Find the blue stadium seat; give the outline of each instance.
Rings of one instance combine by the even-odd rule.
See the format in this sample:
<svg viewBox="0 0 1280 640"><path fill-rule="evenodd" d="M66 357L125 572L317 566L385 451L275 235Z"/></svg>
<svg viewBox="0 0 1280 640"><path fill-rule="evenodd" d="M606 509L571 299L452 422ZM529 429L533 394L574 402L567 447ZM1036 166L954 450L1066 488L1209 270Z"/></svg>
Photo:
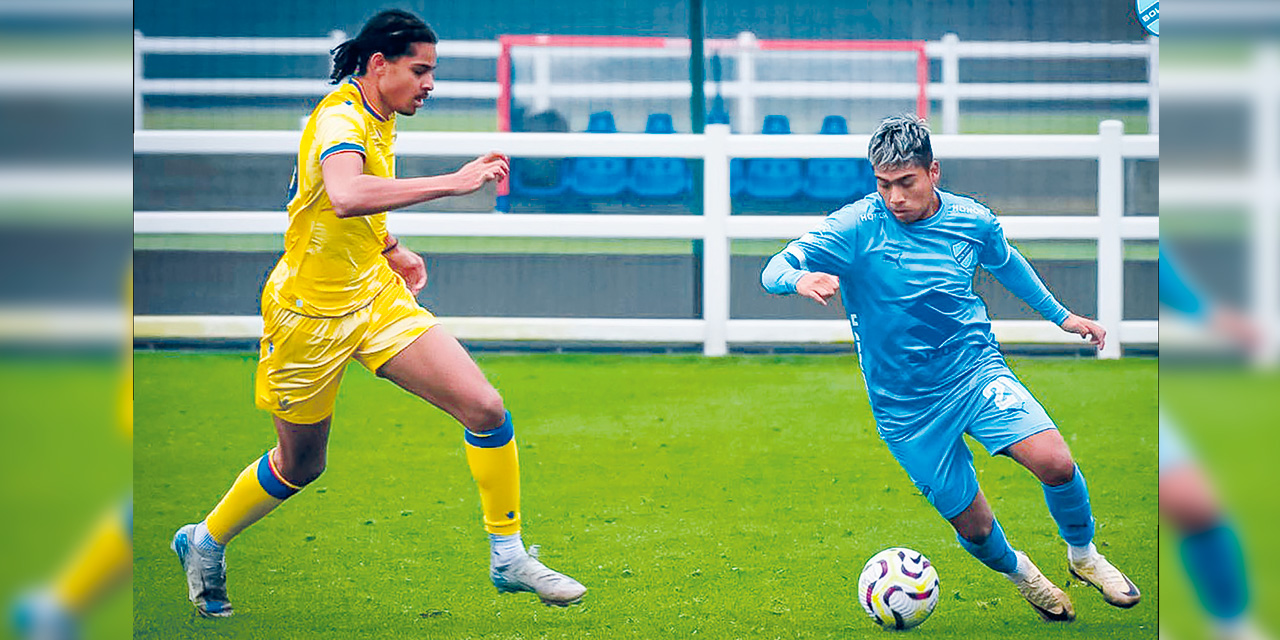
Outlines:
<svg viewBox="0 0 1280 640"><path fill-rule="evenodd" d="M746 194L753 198L765 200L776 200L793 198L800 193L804 183L801 160L793 158L775 159L769 158L749 159L744 168ZM761 133L768 135L785 135L790 133L789 119L782 115L770 115L765 117Z"/></svg>
<svg viewBox="0 0 1280 640"><path fill-rule="evenodd" d="M874 189L873 176L869 163L865 160L848 158L821 158L809 160L806 164L804 184L804 194L814 200L846 202L859 199ZM843 135L848 133L847 123L843 117L835 115L825 117L819 134Z"/></svg>
<svg viewBox="0 0 1280 640"><path fill-rule="evenodd" d="M548 198L562 195L567 189L571 178L570 173L573 162L541 159L533 160L517 158L511 161L510 185L512 194L516 196L535 198Z"/></svg>
<svg viewBox="0 0 1280 640"><path fill-rule="evenodd" d="M847 122L844 117L837 115L830 115L825 117L820 129L820 134L837 134L839 135L848 134L848 129Z"/></svg>
<svg viewBox="0 0 1280 640"><path fill-rule="evenodd" d="M510 187L512 196L524 199L540 199L555 198L563 194L568 188L569 163L562 159L552 158L518 158L511 159ZM525 113L520 119L521 125L520 130L531 132L569 132L568 122L558 111L547 110L536 113Z"/></svg>
<svg viewBox="0 0 1280 640"><path fill-rule="evenodd" d="M769 115L765 117L762 128L762 133L770 135L783 135L791 133L789 123L789 119L783 115Z"/></svg>
<svg viewBox="0 0 1280 640"><path fill-rule="evenodd" d="M628 186L627 160L623 158L607 157L584 157L572 159L569 177L570 188L579 195L591 198L605 198L619 196ZM590 133L616 133L617 131L612 113L607 110L591 114L586 131Z"/></svg>
<svg viewBox="0 0 1280 640"><path fill-rule="evenodd" d="M671 198L680 196L692 190L692 173L686 160L679 158L634 158L631 163L630 185L632 192L643 198ZM648 116L645 132L652 134L670 134L675 132L671 116L665 113L653 113Z"/></svg>
<svg viewBox="0 0 1280 640"><path fill-rule="evenodd" d="M719 124L730 125L730 118L728 112L724 109L722 100L717 95L717 101L713 106L712 110L707 115L706 120L706 124Z"/></svg>
<svg viewBox="0 0 1280 640"><path fill-rule="evenodd" d="M675 133L672 117L666 113L653 113L648 116L646 124L645 133L654 133L658 134Z"/></svg>
<svg viewBox="0 0 1280 640"><path fill-rule="evenodd" d="M589 117L589 121L586 130L589 133L617 133L617 128L612 113L608 110L592 113Z"/></svg>

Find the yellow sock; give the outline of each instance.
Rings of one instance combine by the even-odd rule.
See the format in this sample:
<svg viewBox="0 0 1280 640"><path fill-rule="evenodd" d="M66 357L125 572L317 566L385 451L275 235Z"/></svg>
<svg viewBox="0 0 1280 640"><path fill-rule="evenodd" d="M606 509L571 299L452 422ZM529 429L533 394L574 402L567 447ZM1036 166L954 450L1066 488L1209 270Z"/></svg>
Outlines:
<svg viewBox="0 0 1280 640"><path fill-rule="evenodd" d="M509 411L502 426L495 430L480 435L467 430L465 434L465 450L469 466L480 492L485 529L488 533L507 535L520 532L521 521L520 510L520 484L518 454L511 417Z"/></svg>
<svg viewBox="0 0 1280 640"><path fill-rule="evenodd" d="M206 517L205 522L211 536L217 543L224 545L250 525L264 517L289 497L297 493L302 488L286 481L276 468L272 460L273 449L245 468L219 503Z"/></svg>
<svg viewBox="0 0 1280 640"><path fill-rule="evenodd" d="M113 509L110 514L102 519L68 565L57 577L53 585L53 595L68 611L75 615L83 614L100 596L132 572L132 546L131 525L132 503L125 514L118 509Z"/></svg>

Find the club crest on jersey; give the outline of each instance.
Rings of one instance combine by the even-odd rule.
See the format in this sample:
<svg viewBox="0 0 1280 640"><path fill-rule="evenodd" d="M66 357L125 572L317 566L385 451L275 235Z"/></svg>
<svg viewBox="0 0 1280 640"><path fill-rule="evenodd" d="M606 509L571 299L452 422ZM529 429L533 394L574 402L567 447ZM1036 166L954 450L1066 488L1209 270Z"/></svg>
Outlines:
<svg viewBox="0 0 1280 640"><path fill-rule="evenodd" d="M973 244L966 241L958 241L951 244L951 248L953 255L960 265L966 269L973 267L977 259L977 255Z"/></svg>

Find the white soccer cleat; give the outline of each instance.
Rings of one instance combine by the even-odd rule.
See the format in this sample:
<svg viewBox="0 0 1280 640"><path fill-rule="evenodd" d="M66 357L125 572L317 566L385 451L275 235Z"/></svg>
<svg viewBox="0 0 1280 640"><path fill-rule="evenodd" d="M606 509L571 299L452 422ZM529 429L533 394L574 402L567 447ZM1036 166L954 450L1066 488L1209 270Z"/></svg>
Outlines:
<svg viewBox="0 0 1280 640"><path fill-rule="evenodd" d="M1275 636L1265 633L1252 619L1246 618L1231 624L1219 625L1215 630L1213 636L1216 640L1275 640Z"/></svg>
<svg viewBox="0 0 1280 640"><path fill-rule="evenodd" d="M1092 555L1078 562L1069 560L1068 565L1071 575L1099 590L1107 603L1120 608L1130 608L1140 601L1141 595L1137 587L1118 569L1098 553L1094 552Z"/></svg>
<svg viewBox="0 0 1280 640"><path fill-rule="evenodd" d="M1064 591L1052 583L1030 560L1023 552L1017 551L1019 572L1016 574L1006 574L1027 601L1045 621L1058 622L1070 622L1076 618L1072 603Z"/></svg>
<svg viewBox="0 0 1280 640"><path fill-rule="evenodd" d="M490 577L497 590L502 593L529 592L536 593L543 603L552 606L566 606L578 603L586 592L586 588L573 578L548 568L537 559L539 547L531 546L528 554L513 563L500 567L491 567Z"/></svg>
<svg viewBox="0 0 1280 640"><path fill-rule="evenodd" d="M20 598L14 607L11 616L12 629L17 638L24 640L77 640L81 638L79 622L48 592L31 592Z"/></svg>
<svg viewBox="0 0 1280 640"><path fill-rule="evenodd" d="M201 551L194 541L197 524L188 524L179 529L172 540L171 548L177 555L186 575L189 592L189 598L201 616L208 617L230 617L234 612L227 595L225 554L214 554Z"/></svg>

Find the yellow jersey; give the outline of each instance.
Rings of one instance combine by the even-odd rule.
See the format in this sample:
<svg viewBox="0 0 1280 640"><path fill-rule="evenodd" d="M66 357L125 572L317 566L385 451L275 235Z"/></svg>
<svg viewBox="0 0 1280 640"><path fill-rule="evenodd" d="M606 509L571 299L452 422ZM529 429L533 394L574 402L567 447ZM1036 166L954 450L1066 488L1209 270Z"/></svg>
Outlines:
<svg viewBox="0 0 1280 640"><path fill-rule="evenodd" d="M346 152L360 153L364 159L364 173L385 178L395 178L393 146L395 115L381 116L365 98L359 85L351 78L321 100L309 118L302 135L287 206L289 222L285 237L285 252L268 279L262 295L272 297L276 303L299 314L316 317L335 317L349 314L369 304L381 289L399 280L382 255L387 234L385 212L346 218L337 217L324 187L321 164L330 155Z"/></svg>

